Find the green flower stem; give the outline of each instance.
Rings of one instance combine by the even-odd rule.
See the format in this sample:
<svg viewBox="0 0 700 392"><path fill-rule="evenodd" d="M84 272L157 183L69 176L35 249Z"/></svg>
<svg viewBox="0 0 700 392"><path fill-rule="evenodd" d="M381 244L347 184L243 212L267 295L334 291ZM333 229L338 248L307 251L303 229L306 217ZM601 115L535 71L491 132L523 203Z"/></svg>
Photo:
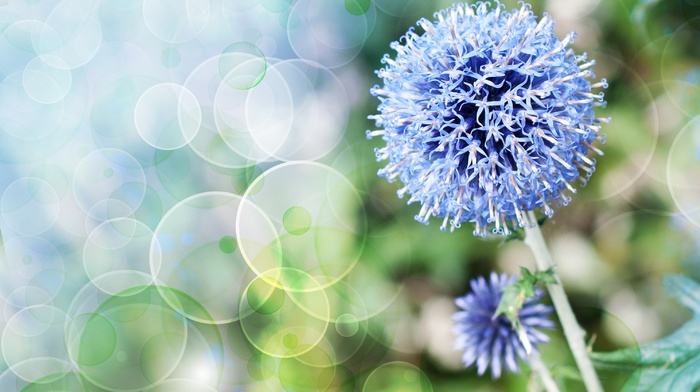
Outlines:
<svg viewBox="0 0 700 392"><path fill-rule="evenodd" d="M558 387L552 377L546 365L542 360L539 354L535 354L529 356L529 363L532 370L534 372L538 375L546 392L560 392Z"/></svg>
<svg viewBox="0 0 700 392"><path fill-rule="evenodd" d="M569 303L558 274L555 269L555 265L546 245L539 226L535 223L534 227L526 228L525 243L529 246L535 257L538 270L545 271L551 268L557 284L546 284L547 288L572 353L579 369L585 385L589 392L602 392L603 390L587 351L585 340L585 332L578 323ZM531 210L528 214L530 222L538 222Z"/></svg>

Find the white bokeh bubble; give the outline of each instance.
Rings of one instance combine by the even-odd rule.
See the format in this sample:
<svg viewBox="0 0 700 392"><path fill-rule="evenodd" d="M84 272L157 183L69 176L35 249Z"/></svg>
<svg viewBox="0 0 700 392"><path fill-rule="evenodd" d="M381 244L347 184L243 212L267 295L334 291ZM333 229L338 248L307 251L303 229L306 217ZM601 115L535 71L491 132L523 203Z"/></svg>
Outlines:
<svg viewBox="0 0 700 392"><path fill-rule="evenodd" d="M361 207L361 199L357 191L345 177L330 167L311 161L283 163L268 170L254 181L244 195L237 217L236 232L240 238L259 238L258 244L268 244L263 253L259 248L249 249L247 244L241 244L241 250L255 272L259 274L289 265L303 270L318 282L317 290L332 286L352 270L360 256L366 239L366 218ZM274 237L260 238L259 232L253 233L255 227L248 224L259 213L268 217L276 230L265 234L281 233ZM294 279L282 276L280 282L285 283ZM281 268L283 272L292 270Z"/></svg>
<svg viewBox="0 0 700 392"><path fill-rule="evenodd" d="M35 177L24 177L15 181L7 187L0 200L0 209L2 217L8 228L21 235L37 235L49 229L57 220L60 205L58 196L54 188L47 182Z"/></svg>
<svg viewBox="0 0 700 392"><path fill-rule="evenodd" d="M56 68L65 67L69 69L74 69L84 65L94 58L98 51L102 42L102 28L96 12L97 2L89 0L61 0L52 10L45 20L47 28L43 28L34 36L33 43L41 58L48 64Z"/></svg>
<svg viewBox="0 0 700 392"><path fill-rule="evenodd" d="M163 300L156 286L150 285L132 288L115 295L108 295L95 286L91 281L76 291L66 313L70 317L65 327L64 350L83 377L101 390L120 391L138 391L147 390L167 378L180 362L187 346L188 336L187 320ZM104 274L95 280L100 286L109 285L104 280L113 280L119 272Z"/></svg>
<svg viewBox="0 0 700 392"><path fill-rule="evenodd" d="M5 362L16 375L29 382L33 382L50 375L70 370L70 362L63 343L64 327L66 320L66 314L57 307L45 305L36 305L21 310L10 318L2 334L1 343L3 357Z"/></svg>
<svg viewBox="0 0 700 392"><path fill-rule="evenodd" d="M218 112L220 107L216 102L220 90L230 90L234 95L245 97L246 90L232 87L227 81L238 84L241 80L228 75L234 75L240 68L250 70L246 63L250 61L257 65L253 69L261 66L261 61L257 56L236 52L232 52L214 56L202 62L190 74L184 84L199 102L202 113L202 119L198 132L188 145L199 156L214 165L227 168L243 168L266 160L270 156L259 151L254 154L242 155L241 151L232 149L232 146L242 144L255 146L248 135L217 119L221 116ZM232 110L241 110L236 108L228 106Z"/></svg>
<svg viewBox="0 0 700 392"><path fill-rule="evenodd" d="M245 315L240 322L241 329L247 340L258 350L270 356L280 358L289 358L298 357L315 348L323 338L330 324L329 320L330 306L324 291L319 289L320 284L310 275L298 268L286 267L268 271L250 283L240 297L239 310ZM320 315L320 317L308 317L312 315Z"/></svg>
<svg viewBox="0 0 700 392"><path fill-rule="evenodd" d="M260 0L248 0L246 1L238 1L224 2L223 5L226 8L236 13L240 13L240 12L249 10L257 6Z"/></svg>
<svg viewBox="0 0 700 392"><path fill-rule="evenodd" d="M165 42L174 43L181 43L186 42L196 37L206 26L210 17L210 4L208 0L143 0L143 18L149 30L157 37Z"/></svg>
<svg viewBox="0 0 700 392"><path fill-rule="evenodd" d="M248 198L241 200L236 217L236 236L241 254L251 270L258 276L276 267L280 264L281 245L276 227L264 211ZM257 177L261 179L264 175Z"/></svg>
<svg viewBox="0 0 700 392"><path fill-rule="evenodd" d="M329 68L338 68L350 62L359 54L365 43L376 18L376 12L372 4L367 4L365 12L357 15L351 13L345 3L340 1L312 0L299 0L294 5L289 14L288 31L288 39L295 53L301 58L317 62Z"/></svg>
<svg viewBox="0 0 700 392"><path fill-rule="evenodd" d="M238 66L229 67L225 77L226 82L220 84L214 99L215 124L221 138L230 149L251 162L256 163L268 160L271 156L270 152L259 145L253 133L258 132L257 138L261 139L280 132L280 128L287 129L291 119L285 116L291 116L289 92L284 82L276 71L270 71L270 65L278 61L274 59L267 59L264 77L248 88L236 88L241 69L245 70L258 68L260 60L255 56L238 53L223 55L224 59L229 58L242 60ZM277 106L270 94L262 98L268 100L268 110L260 112L260 117L255 120L259 123L268 124L267 119L275 118L284 125L276 127L251 129L247 121L248 113L247 99L251 93L259 97L270 92L268 81L271 79L281 83L273 87L277 92L277 100L282 100L287 103L282 110ZM253 105L250 110L255 110Z"/></svg>
<svg viewBox="0 0 700 392"><path fill-rule="evenodd" d="M152 283L152 279L143 279L150 272L149 263L149 253L153 232L144 224L136 220L128 218L118 218L101 223L90 233L83 248L83 263L86 274L96 287L109 294L113 295L127 289ZM111 279L96 279L106 274L110 274Z"/></svg>
<svg viewBox="0 0 700 392"><path fill-rule="evenodd" d="M52 93L50 88L43 92L41 86L35 84L37 80L29 80L30 85L25 84L25 77L31 79L39 73L30 70L30 74L26 75L22 72L16 72L9 75L0 83L0 127L6 132L20 139L33 141L45 137L55 131L69 114L65 111L66 103L61 99L66 96L61 91L63 87L56 85ZM63 78L60 74L62 70L56 70L56 78ZM40 102L47 99L54 102ZM40 59L34 58L40 63ZM63 84L67 80L63 79Z"/></svg>
<svg viewBox="0 0 700 392"><path fill-rule="evenodd" d="M262 7L271 13L281 13L289 9L289 8L294 0L260 0Z"/></svg>
<svg viewBox="0 0 700 392"><path fill-rule="evenodd" d="M85 157L77 166L73 178L73 193L79 206L93 217L104 220L126 216L136 210L142 201L145 193L145 173L135 158L122 149L106 148L94 151ZM126 211L123 205L127 206Z"/></svg>
<svg viewBox="0 0 700 392"><path fill-rule="evenodd" d="M237 42L226 47L223 51L219 59L219 69L226 85L239 90L247 90L257 86L264 77L267 69L267 61L263 51L257 46L247 42Z"/></svg>
<svg viewBox="0 0 700 392"><path fill-rule="evenodd" d="M40 287L32 286L24 286L16 289L7 295L5 301L5 306L3 310L4 320L9 319L13 314L22 309L30 306L41 305L52 305L52 296Z"/></svg>
<svg viewBox="0 0 700 392"><path fill-rule="evenodd" d="M382 364L372 370L364 381L362 388L362 392L368 392L382 389L387 384L387 380L391 380L392 388L396 388L396 390L433 392L433 387L429 378L421 369L414 365L407 362L397 361ZM405 318L401 320L405 322L408 317L404 315L407 313L407 309L401 309L398 313ZM393 345L392 349L397 349Z"/></svg>
<svg viewBox="0 0 700 392"><path fill-rule="evenodd" d="M229 323L239 319L238 299L248 283L243 280L249 270L248 266L239 249L239 241L235 228L235 220L241 197L232 193L220 192L205 192L187 198L178 203L165 214L154 233L150 254L150 268L154 279L173 289L181 291L201 304L211 314L211 320L200 319L197 314L191 314L188 309L181 309L183 314L196 321L206 323Z"/></svg>
<svg viewBox="0 0 700 392"><path fill-rule="evenodd" d="M316 160L330 152L342 139L347 125L349 114L349 104L347 95L341 82L332 72L319 64L303 60L286 60L274 64L270 67L268 76L258 87L251 89L246 101L246 121L253 140L263 149L279 160ZM270 118L284 116L283 120L270 124ZM269 108L272 104L274 111L270 113Z"/></svg>
<svg viewBox="0 0 700 392"><path fill-rule="evenodd" d="M171 83L162 83L151 87L142 94L138 100L134 112L134 120L137 131L143 140L153 147L164 150L173 150L183 147L193 139L200 127L202 115L198 102L190 91L177 84Z"/></svg>
<svg viewBox="0 0 700 392"><path fill-rule="evenodd" d="M9 239L5 238L4 248L5 256L0 262L0 267L4 272L0 277L0 295L9 303L16 307L20 306L22 302L12 302L7 295L21 288L39 288L51 298L55 297L63 287L66 267L63 256L49 241L38 236L21 236Z"/></svg>
<svg viewBox="0 0 700 392"><path fill-rule="evenodd" d="M13 23L19 19L18 15L14 12L7 12L10 10L6 10L1 12L0 13L0 34L5 31L6 28ZM4 3L8 2L5 0Z"/></svg>
<svg viewBox="0 0 700 392"><path fill-rule="evenodd" d="M76 198L74 197L72 189L69 189L60 206L57 222L61 230L71 235L84 238L90 233L86 229L87 212L82 209L78 204Z"/></svg>
<svg viewBox="0 0 700 392"><path fill-rule="evenodd" d="M8 19L0 35L0 51L3 55L3 60L0 64L0 73L8 75L16 71L20 71L24 69L29 61L41 53L35 47L34 43L41 34L56 34L48 25L41 21L36 19L23 19L19 16Z"/></svg>
<svg viewBox="0 0 700 392"><path fill-rule="evenodd" d="M28 96L40 103L45 104L49 104L57 102L64 98L69 92L72 82L72 76L71 72L60 58L50 55L48 56L38 57L29 62L23 73L23 84ZM62 64L57 67L49 64Z"/></svg>
<svg viewBox="0 0 700 392"><path fill-rule="evenodd" d="M245 102L245 123L244 128L258 147L267 154L273 156L283 147L289 135L294 120L294 104L290 89L284 76L273 66L269 67L264 79L254 88L248 91Z"/></svg>

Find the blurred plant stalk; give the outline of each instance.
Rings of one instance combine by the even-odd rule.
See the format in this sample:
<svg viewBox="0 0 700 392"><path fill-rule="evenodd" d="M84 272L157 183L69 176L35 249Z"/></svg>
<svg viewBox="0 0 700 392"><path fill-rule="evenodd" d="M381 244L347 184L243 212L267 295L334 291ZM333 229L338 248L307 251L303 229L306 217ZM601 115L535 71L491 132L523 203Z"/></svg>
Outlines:
<svg viewBox="0 0 700 392"><path fill-rule="evenodd" d="M536 260L538 271L552 270L556 284L545 284L550 296L569 346L578 367L587 390L591 392L604 392L587 351L585 340L585 331L581 328L576 319L562 285L553 260L542 235L539 224L531 228L527 227L524 241L530 248ZM533 212L528 211L530 222L538 222Z"/></svg>
<svg viewBox="0 0 700 392"><path fill-rule="evenodd" d="M547 392L561 392L552 377L548 367L546 365L542 360L539 354L534 354L529 357L530 364L531 368L537 375L542 383L543 388Z"/></svg>

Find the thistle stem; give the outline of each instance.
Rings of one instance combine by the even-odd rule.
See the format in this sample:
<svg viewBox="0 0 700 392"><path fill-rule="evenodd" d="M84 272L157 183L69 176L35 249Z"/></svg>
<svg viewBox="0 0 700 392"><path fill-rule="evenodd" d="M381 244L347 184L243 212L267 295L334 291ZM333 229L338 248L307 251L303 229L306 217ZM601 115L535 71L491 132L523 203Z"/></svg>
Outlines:
<svg viewBox="0 0 700 392"><path fill-rule="evenodd" d="M602 392L603 390L588 354L585 342L585 331L579 326L568 300L555 267L555 265L546 245L539 226L535 223L534 227L525 229L526 233L524 242L529 246L535 257L538 270L543 271L552 270L556 284L547 284L548 290L570 348L580 372L586 388L590 392ZM538 222L534 214L531 210L528 215L530 222Z"/></svg>
<svg viewBox="0 0 700 392"><path fill-rule="evenodd" d="M531 368L539 377L543 387L546 392L560 392L549 371L549 370L542 360L539 354L534 354L529 357L529 363Z"/></svg>

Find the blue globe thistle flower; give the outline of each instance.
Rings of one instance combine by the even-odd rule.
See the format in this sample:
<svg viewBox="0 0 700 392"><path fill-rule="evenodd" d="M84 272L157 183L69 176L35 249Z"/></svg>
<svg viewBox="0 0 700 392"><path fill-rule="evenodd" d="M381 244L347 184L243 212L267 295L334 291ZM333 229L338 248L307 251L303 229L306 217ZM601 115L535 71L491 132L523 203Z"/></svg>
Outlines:
<svg viewBox="0 0 700 392"><path fill-rule="evenodd" d="M422 18L418 23L425 32L419 36L412 28L398 41L390 45L397 53L395 60L386 55L381 60L386 66L376 71L384 86L374 86L370 92L380 99L379 114L371 116L379 129L367 132L368 139L380 135L387 145L375 150L377 159L390 161L377 173L391 181L399 179L405 184L398 192L399 197L409 193L408 203L419 202L423 205L415 219L426 224L431 216L442 218L441 230L455 229L464 221L474 222L476 235L486 236L489 231L506 235L518 227L533 226L526 212L539 209L551 217L554 206L567 204L570 199L564 192L577 192L571 183L579 178L584 182L595 169L595 160L588 157L589 151L603 153L592 145L596 140L604 143L599 124L610 119L596 118L592 108L605 105L603 93L593 93L592 89L608 87L605 78L593 85L589 80L594 75L586 54L577 55L568 46L576 36L573 32L560 41L553 33L554 21L546 14L538 21L527 4L510 12L502 11L503 5L480 2L474 5L459 4L435 14L435 23Z"/></svg>
<svg viewBox="0 0 700 392"><path fill-rule="evenodd" d="M453 319L456 323L454 330L457 336L455 348L464 351L462 358L464 366L468 367L476 363L478 375L483 375L490 364L492 378L499 378L503 367L512 372L518 372L519 368L516 359L516 355L527 363L528 357L524 346L509 319L503 314L493 317L503 294L502 290L516 281L517 277L504 274L499 275L493 272L488 281L482 277L472 280L470 284L472 292L456 299L455 303L462 310L454 314ZM536 288L535 297L526 299L518 315L520 324L532 346L533 353L537 352L536 344L549 342L549 337L536 328L553 329L555 324L546 317L553 311L552 306L536 303L543 295L543 291Z"/></svg>

